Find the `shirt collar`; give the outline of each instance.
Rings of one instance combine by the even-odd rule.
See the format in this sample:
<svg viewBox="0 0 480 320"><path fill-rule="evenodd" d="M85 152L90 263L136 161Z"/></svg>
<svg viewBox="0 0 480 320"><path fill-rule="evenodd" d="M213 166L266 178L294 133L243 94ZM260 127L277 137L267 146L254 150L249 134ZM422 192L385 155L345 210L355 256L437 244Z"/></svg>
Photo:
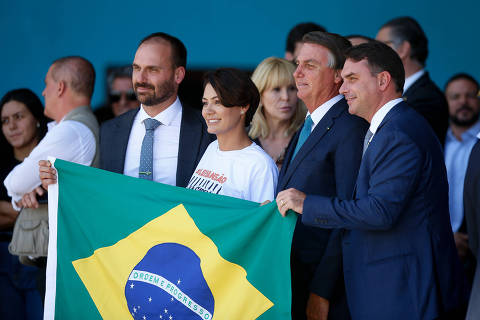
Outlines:
<svg viewBox="0 0 480 320"><path fill-rule="evenodd" d="M461 135L462 141L466 141L475 138L475 137L480 138L480 121L477 121L475 124ZM447 139L450 141L458 141L458 140L454 135L450 127L447 132Z"/></svg>
<svg viewBox="0 0 480 320"><path fill-rule="evenodd" d="M369 129L374 135L384 118L387 114L394 106L403 101L403 99L401 98L396 98L398 99L391 100L381 107L374 115L371 121L370 127Z"/></svg>
<svg viewBox="0 0 480 320"><path fill-rule="evenodd" d="M51 121L47 123L47 131L49 131L53 129L57 124L56 121Z"/></svg>
<svg viewBox="0 0 480 320"><path fill-rule="evenodd" d="M404 85L403 92L405 92L410 88L412 84L420 78L425 72L425 71L426 70L422 69L418 71L405 79Z"/></svg>
<svg viewBox="0 0 480 320"><path fill-rule="evenodd" d="M327 101L318 107L310 114L310 112L307 113L307 116L310 115L314 125L317 125L324 116L331 108L331 107L343 98L343 95L338 95L336 96Z"/></svg>
<svg viewBox="0 0 480 320"><path fill-rule="evenodd" d="M164 110L154 117L152 118L158 121L163 125L168 126L173 122L177 115L182 110L182 106L178 97L177 97L174 103L169 106ZM142 103L138 116L138 118L141 123L147 118L151 118L146 112Z"/></svg>

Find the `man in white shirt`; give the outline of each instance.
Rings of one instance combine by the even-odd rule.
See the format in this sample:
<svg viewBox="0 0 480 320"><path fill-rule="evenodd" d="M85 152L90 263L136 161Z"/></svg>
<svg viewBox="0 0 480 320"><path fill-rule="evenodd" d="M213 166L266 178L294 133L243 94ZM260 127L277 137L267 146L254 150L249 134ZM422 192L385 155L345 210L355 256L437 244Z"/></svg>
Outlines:
<svg viewBox="0 0 480 320"><path fill-rule="evenodd" d="M155 33L148 36L141 41L134 58L132 81L137 98L141 104L140 108L125 113L103 124L101 128L100 141L101 156L99 168L135 177L140 177L167 184L185 187L208 144L214 139L207 133L205 123L199 112L181 103L177 95L179 85L184 80L187 55L186 48L179 39L164 33ZM146 123L154 120L157 125L153 130L153 142L152 167L145 177L141 162L143 141L147 132Z"/></svg>
<svg viewBox="0 0 480 320"><path fill-rule="evenodd" d="M45 78L45 88L42 94L45 99L45 115L55 120L48 124L49 129L46 135L23 162L15 167L4 181L8 193L12 198L12 203L15 209L20 210L21 206L38 207L36 195L43 195L44 190L40 187L41 183L38 171L38 162L50 156L84 165L93 165L98 157L98 124L89 106L94 87L95 73L93 66L89 61L81 57L65 57L57 60L51 65Z"/></svg>
<svg viewBox="0 0 480 320"><path fill-rule="evenodd" d="M405 82L403 88L403 98L409 105L426 118L438 137L440 142L443 144L448 126L448 112L447 103L442 92L429 77L428 72L424 70L428 53L428 40L420 25L412 17L399 17L389 21L382 26L376 36L376 39L388 45L395 50L402 60L405 72Z"/></svg>
<svg viewBox="0 0 480 320"><path fill-rule="evenodd" d="M441 147L425 119L408 106L401 98L404 81L404 72L401 60L391 48L381 42L372 42L353 47L346 52L347 59L342 72L343 84L340 90L348 101L349 112L360 116L371 123L364 141L364 151L356 183L354 200L307 194L294 189L289 189L279 193L276 200L282 216L290 209L300 214L302 223L319 228L345 228L342 238L343 266L348 305L353 319L461 319L464 315L468 292L460 263L456 251L448 213L448 185Z"/></svg>
<svg viewBox="0 0 480 320"><path fill-rule="evenodd" d="M287 151L278 180L277 193L288 188L295 188L305 193L328 196L336 196L347 199L351 198L362 154L362 142L368 125L362 118L348 114L348 106L343 96L338 91L342 83L340 73L345 59L344 53L351 45L349 41L341 36L317 31L306 34L296 60L297 66L294 76L298 90L297 95L305 104L308 110L307 118L301 130L293 138ZM325 230L309 227L298 222L295 229L292 245L292 319L350 319L346 302L341 265L340 230Z"/></svg>

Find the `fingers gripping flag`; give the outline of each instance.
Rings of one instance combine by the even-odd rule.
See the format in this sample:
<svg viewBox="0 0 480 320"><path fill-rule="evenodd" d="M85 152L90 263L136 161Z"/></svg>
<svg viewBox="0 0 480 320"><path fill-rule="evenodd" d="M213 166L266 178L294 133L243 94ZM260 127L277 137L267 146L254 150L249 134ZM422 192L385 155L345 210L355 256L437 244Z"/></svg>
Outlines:
<svg viewBox="0 0 480 320"><path fill-rule="evenodd" d="M295 222L295 216L282 218L276 209L275 203L261 207L256 203L169 186L124 176L56 160L55 165L58 171L58 191L49 190L50 237L47 282L46 319L188 319L289 319L291 298L289 262L291 239Z"/></svg>

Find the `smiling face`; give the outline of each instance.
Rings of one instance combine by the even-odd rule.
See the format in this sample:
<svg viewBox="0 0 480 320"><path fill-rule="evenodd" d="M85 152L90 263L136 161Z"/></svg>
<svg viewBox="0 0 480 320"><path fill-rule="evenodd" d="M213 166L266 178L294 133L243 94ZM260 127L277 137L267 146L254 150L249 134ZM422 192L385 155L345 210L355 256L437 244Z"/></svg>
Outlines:
<svg viewBox="0 0 480 320"><path fill-rule="evenodd" d="M177 93L178 87L183 78L178 76L179 69L183 69L183 67L175 68L172 57L172 47L165 41L152 41L141 44L136 53L133 64L133 72L132 79L135 92L139 101L146 106L169 105L175 101Z"/></svg>
<svg viewBox="0 0 480 320"><path fill-rule="evenodd" d="M238 106L239 107L226 107L222 105L220 99L211 84L208 83L205 87L202 102L203 107L202 110L202 115L206 122L209 133L219 135L229 134L235 131L244 130L244 115L247 108Z"/></svg>
<svg viewBox="0 0 480 320"><path fill-rule="evenodd" d="M298 89L298 96L305 104L309 110L311 112L337 94L335 87L341 80L336 71L329 66L329 60L331 55L328 49L318 44L305 43L301 48L296 61L297 67L293 75Z"/></svg>
<svg viewBox="0 0 480 320"><path fill-rule="evenodd" d="M23 103L13 100L12 100L4 104L1 112L2 128L2 132L9 143L16 149L25 147L37 141L37 128L36 126L37 122L33 115Z"/></svg>
<svg viewBox="0 0 480 320"><path fill-rule="evenodd" d="M379 100L381 100L378 95L379 89L377 83L377 76L372 74L366 59L356 62L350 59L347 59L341 74L343 79L343 83L340 89L340 93L344 95L349 107L349 113L356 115L365 119L370 122L379 104Z"/></svg>
<svg viewBox="0 0 480 320"><path fill-rule="evenodd" d="M291 84L285 85L272 87L265 90L264 91L261 96L261 102L263 106L264 110L265 117L270 118L281 120L290 120L295 113L297 106L298 99L297 95L297 91L296 87L294 83L289 83Z"/></svg>

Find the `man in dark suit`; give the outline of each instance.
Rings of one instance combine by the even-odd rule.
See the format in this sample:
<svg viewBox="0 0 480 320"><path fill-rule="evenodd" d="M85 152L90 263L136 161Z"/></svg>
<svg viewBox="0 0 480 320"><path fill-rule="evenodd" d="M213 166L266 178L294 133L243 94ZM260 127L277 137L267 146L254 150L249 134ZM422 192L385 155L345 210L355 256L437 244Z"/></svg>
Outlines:
<svg viewBox="0 0 480 320"><path fill-rule="evenodd" d="M327 196L337 196L348 199L351 197L361 157L361 150L362 141L368 125L363 119L350 115L344 96L337 94L342 82L340 74L345 59L343 52L352 45L345 38L332 34L317 31L306 34L297 59L297 68L294 75L298 90L298 97L303 100L308 109L307 118L301 130L294 137L286 153L285 161L280 172L277 192L289 188L296 188L306 193ZM306 226L298 222L295 229L292 247L292 319L342 319L349 319L348 309L346 304L341 263L340 231L323 230Z"/></svg>
<svg viewBox="0 0 480 320"><path fill-rule="evenodd" d="M141 148L146 131L144 124L147 118L157 120L160 124L154 129L153 142L153 168L148 173L150 180L182 187L186 186L197 164L213 137L207 133L205 123L199 112L181 104L177 96L178 88L185 76L186 56L186 48L180 40L165 33L154 33L143 39L138 47L133 64L133 73L132 80L137 99L141 102L141 106L107 122L101 127L100 140L100 168L111 171L137 177L143 177L140 167Z"/></svg>
<svg viewBox="0 0 480 320"><path fill-rule="evenodd" d="M428 72L424 70L425 65L428 54L428 41L423 30L416 20L410 17L400 17L392 20L383 25L377 34L376 39L390 46L397 52L401 59L404 67L406 80L403 89L403 95L404 99L409 105L423 116L433 128L442 145L444 141L449 123L449 119L447 102L442 92L430 78Z"/></svg>
<svg viewBox="0 0 480 320"><path fill-rule="evenodd" d="M468 241L470 249L477 260L477 262L467 314L466 320L475 320L480 318L480 264L478 261L480 254L479 246L480 242L480 141L477 141L471 151L466 174L465 176L464 193L464 211L468 233ZM480 140L480 132L476 137Z"/></svg>
<svg viewBox="0 0 480 320"><path fill-rule="evenodd" d="M456 319L458 307L464 307L467 296L465 280L457 254L449 221L448 206L448 184L440 145L433 132L424 119L411 109L401 98L404 79L404 72L400 58L391 48L379 42L362 44L352 48L346 54L347 59L342 72L343 84L340 90L348 101L349 111L367 120L371 124L364 143L364 152L358 175L354 200L307 194L294 189L288 189L278 194L277 203L282 214L291 209L301 214L302 223L321 228L346 228L342 241L344 274L348 304L353 319Z"/></svg>

